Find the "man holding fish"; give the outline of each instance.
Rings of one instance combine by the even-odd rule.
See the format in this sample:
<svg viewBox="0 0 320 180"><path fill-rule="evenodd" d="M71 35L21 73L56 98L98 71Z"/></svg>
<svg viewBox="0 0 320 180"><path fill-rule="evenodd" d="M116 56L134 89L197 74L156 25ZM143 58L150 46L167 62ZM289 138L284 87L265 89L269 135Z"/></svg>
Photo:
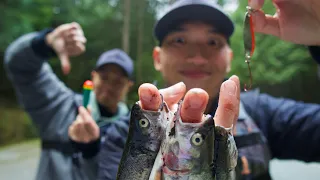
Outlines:
<svg viewBox="0 0 320 180"><path fill-rule="evenodd" d="M215 144L205 143L208 137L212 137L225 130L228 134L230 146L218 153L216 157L227 157L232 160L232 131L237 145L238 159L236 170L236 179L271 179L269 172L269 162L272 158L301 160L306 162L315 161L320 162L320 134L317 130L320 126L320 105L297 102L289 99L275 98L257 91L251 91L240 94L239 79L235 76L225 79L231 67L232 53L229 44L229 39L234 30L233 23L217 4L212 1L204 0L180 0L173 4L155 26L155 35L159 42L159 46L155 47L153 52L154 66L162 75L168 87L159 91L153 84L142 84L138 91L140 100L131 113L130 130L126 146L113 149L111 145L107 143L101 146L104 155L100 156L101 164L100 174L106 174L98 179L116 179L117 170L120 180L123 173L126 179L138 179L144 176L141 167L148 161L141 159L140 164L138 157L148 158L148 153L153 152L151 166L146 167L150 178L158 179L159 170L162 178L173 179L189 179L213 179L214 175L204 172L205 175L199 176L198 168L204 171L209 167L215 170L217 176L224 169L220 169L214 165L227 165L220 162L208 167L205 157L211 162L212 152L205 148L201 151L191 149L202 143L216 148ZM319 29L320 17L318 11L312 11L313 8L320 7L320 3L310 0L310 5L302 5L304 1L273 0L278 9L278 16L265 16L262 11L258 10L262 7L263 1L251 0L250 5L257 10L254 14L255 31L276 35L286 40L307 45L313 45L310 50L314 58L319 61L319 53L317 49L320 44ZM119 170L112 168L115 162L107 161L113 152L125 148ZM298 13L304 13L306 19L301 18L294 22L289 16L291 11L285 8L286 3ZM221 127L222 131L215 127L215 134L207 135L211 133L208 123L208 117L203 114L208 114L212 116L216 127ZM155 142L155 132L159 132L159 138L164 137L164 143ZM155 120L162 120L168 119L164 126L157 125ZM153 126L158 131L152 132L141 129ZM143 144L143 140L150 140L152 145ZM86 113L87 121L92 121L87 111ZM124 170L130 170L130 166L134 171L128 174ZM166 129L165 135L161 134L161 129ZM235 178L226 176L221 179L230 179ZM232 163L225 168L230 168L232 173ZM312 1L311 15L308 11L311 5ZM302 27L296 22L305 23ZM132 139L139 143L131 143ZM171 111L165 111L167 106ZM98 137L90 139L96 141ZM296 28L295 32L290 26ZM176 111L174 115L169 114ZM156 151L160 153L155 156Z"/></svg>

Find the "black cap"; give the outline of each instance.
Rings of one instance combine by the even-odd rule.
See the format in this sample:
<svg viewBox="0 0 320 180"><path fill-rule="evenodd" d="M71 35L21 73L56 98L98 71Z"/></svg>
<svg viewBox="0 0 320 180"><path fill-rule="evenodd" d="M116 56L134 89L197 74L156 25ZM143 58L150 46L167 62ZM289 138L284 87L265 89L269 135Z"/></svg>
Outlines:
<svg viewBox="0 0 320 180"><path fill-rule="evenodd" d="M170 7L163 16L159 19L154 28L154 34L161 44L166 35L168 35L176 26L181 24L184 21L194 20L198 21L202 21L213 25L218 31L220 33L226 36L228 40L234 31L234 24L225 12L223 11L221 6L220 6L212 0L178 0L170 6Z"/></svg>
<svg viewBox="0 0 320 180"><path fill-rule="evenodd" d="M134 68L133 62L131 58L123 51L119 49L113 49L105 52L101 55L100 56L96 64L96 69L98 69L104 65L109 64L115 64L122 68L128 77L132 79L133 78Z"/></svg>

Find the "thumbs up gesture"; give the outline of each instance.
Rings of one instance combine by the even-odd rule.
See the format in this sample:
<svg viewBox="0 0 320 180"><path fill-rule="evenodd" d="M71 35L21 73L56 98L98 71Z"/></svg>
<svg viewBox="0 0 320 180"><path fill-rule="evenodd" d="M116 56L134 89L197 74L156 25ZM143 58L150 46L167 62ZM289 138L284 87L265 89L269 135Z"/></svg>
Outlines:
<svg viewBox="0 0 320 180"><path fill-rule="evenodd" d="M74 22L72 23L64 24L59 26L53 31L46 36L46 43L51 47L52 47L57 54L59 59L60 59L62 70L64 74L68 74L70 71L71 67L69 57L76 56L77 56L85 52L85 45L86 41L87 41L85 37L82 29L78 23Z"/></svg>

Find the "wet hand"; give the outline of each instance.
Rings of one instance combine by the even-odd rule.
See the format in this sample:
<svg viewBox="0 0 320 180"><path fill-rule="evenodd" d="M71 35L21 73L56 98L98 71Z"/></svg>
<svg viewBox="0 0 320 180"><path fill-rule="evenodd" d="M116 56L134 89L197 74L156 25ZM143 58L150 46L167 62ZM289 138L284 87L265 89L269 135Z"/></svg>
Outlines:
<svg viewBox="0 0 320 180"><path fill-rule="evenodd" d="M261 9L263 5L265 0L249 0L249 6L258 11L253 13L253 19L255 26L255 31L261 33L273 35L278 37L283 40L298 44L311 45L320 45L320 32L319 34L320 26L320 0L271 0L276 8L276 14L274 15L265 14Z"/></svg>
<svg viewBox="0 0 320 180"><path fill-rule="evenodd" d="M85 52L85 44L87 40L86 39L83 31L79 24L75 22L67 24L60 25L59 27L58 27L53 31L46 36L46 43L51 47L52 47L57 54L60 60L62 68L64 74L68 74L70 71L71 67L69 57L76 56L77 56Z"/></svg>
<svg viewBox="0 0 320 180"><path fill-rule="evenodd" d="M156 111L159 107L161 102L161 98L160 93L163 95L164 99L167 103L171 109L175 110L177 104L181 98L185 95L184 99L181 110L181 117L184 122L191 122L195 123L201 121L209 99L208 94L204 90L196 88L190 90L185 94L186 88L183 83L179 83L165 89L159 90L153 85L147 83L140 86L139 89L140 104L143 109ZM240 89L239 80L237 76L233 76L228 80L221 85L219 101L219 105L215 115L215 121L216 125L222 126L226 128L230 128L237 121L239 112L240 94Z"/></svg>
<svg viewBox="0 0 320 180"><path fill-rule="evenodd" d="M98 139L100 134L100 130L98 126L91 116L90 111L81 106L80 108L79 106L79 113L76 119L71 125L69 128L68 133L70 138L74 141L80 143L89 143Z"/></svg>

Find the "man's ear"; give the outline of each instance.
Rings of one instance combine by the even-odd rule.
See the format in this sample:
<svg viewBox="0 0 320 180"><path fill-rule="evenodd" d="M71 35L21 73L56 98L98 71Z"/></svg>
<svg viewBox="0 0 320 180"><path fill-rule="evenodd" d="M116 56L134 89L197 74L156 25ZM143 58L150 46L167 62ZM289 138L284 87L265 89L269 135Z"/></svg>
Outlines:
<svg viewBox="0 0 320 180"><path fill-rule="evenodd" d="M93 70L92 72L91 70L91 80L94 81L98 74L97 75L97 71Z"/></svg>
<svg viewBox="0 0 320 180"><path fill-rule="evenodd" d="M131 89L133 87L134 83L134 81L130 80L128 83L128 88Z"/></svg>
<svg viewBox="0 0 320 180"><path fill-rule="evenodd" d="M154 67L158 72L161 68L160 54L161 48L159 46L156 46L153 50L153 55Z"/></svg>
<svg viewBox="0 0 320 180"><path fill-rule="evenodd" d="M91 79L93 80L96 75L97 72L93 70L91 73Z"/></svg>
<svg viewBox="0 0 320 180"><path fill-rule="evenodd" d="M231 48L228 48L227 53L228 54L227 57L227 72L228 74L231 70L231 63L233 59L233 52Z"/></svg>

